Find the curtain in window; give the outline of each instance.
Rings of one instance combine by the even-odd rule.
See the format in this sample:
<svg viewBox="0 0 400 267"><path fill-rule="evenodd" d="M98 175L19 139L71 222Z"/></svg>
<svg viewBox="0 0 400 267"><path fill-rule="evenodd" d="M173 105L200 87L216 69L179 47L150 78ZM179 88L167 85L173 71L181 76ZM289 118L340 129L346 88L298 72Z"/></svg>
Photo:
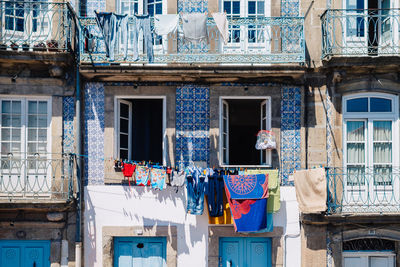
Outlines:
<svg viewBox="0 0 400 267"><path fill-rule="evenodd" d="M392 150L392 121L373 121L373 150L374 172L374 179L375 185L389 185L391 181Z"/></svg>
<svg viewBox="0 0 400 267"><path fill-rule="evenodd" d="M365 184L365 121L347 121L347 161L348 165L347 172L347 185L361 185Z"/></svg>

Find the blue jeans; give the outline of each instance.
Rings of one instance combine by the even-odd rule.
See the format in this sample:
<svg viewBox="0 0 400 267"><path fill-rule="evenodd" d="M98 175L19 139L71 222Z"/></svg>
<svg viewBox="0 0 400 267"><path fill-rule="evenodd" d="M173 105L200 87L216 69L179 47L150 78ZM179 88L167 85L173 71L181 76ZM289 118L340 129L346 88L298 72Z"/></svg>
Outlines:
<svg viewBox="0 0 400 267"><path fill-rule="evenodd" d="M205 177L201 177L199 178L197 184L195 179L191 176L187 176L187 213L189 213L195 215L202 215L204 208L204 195Z"/></svg>
<svg viewBox="0 0 400 267"><path fill-rule="evenodd" d="M208 187L207 191L208 197L208 203L209 213L210 217L219 217L223 215L223 198L224 184L223 177L218 175L208 176Z"/></svg>
<svg viewBox="0 0 400 267"><path fill-rule="evenodd" d="M104 41L106 50L106 55L110 60L114 60L114 55L118 33L120 30L122 33L122 42L125 47L124 60L127 57L128 39L127 37L128 31L127 15L119 15L109 12L101 12L99 13L95 12L96 16L96 21L100 29L103 36Z"/></svg>
<svg viewBox="0 0 400 267"><path fill-rule="evenodd" d="M142 29L145 46L147 53L149 63L153 62L153 38L151 29L150 24L150 19L149 15L145 15L141 16L135 15L134 31L133 50L133 57L134 61L139 59L138 48L139 33L140 29Z"/></svg>

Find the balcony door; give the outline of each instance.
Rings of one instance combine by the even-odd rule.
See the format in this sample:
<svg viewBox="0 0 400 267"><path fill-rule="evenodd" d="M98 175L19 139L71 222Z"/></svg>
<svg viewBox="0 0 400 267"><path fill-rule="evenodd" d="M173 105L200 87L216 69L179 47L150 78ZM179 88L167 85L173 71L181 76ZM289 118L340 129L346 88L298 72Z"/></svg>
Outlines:
<svg viewBox="0 0 400 267"><path fill-rule="evenodd" d="M223 45L222 50L223 48L224 53L233 53L233 54L246 52L247 53L257 54L262 53L269 53L271 50L271 43L274 38L276 38L271 30L271 26L267 25L267 23L256 23L257 19L261 20L265 17L271 17L270 0L223 0L221 5L222 9L221 12L226 12L227 16L231 21L229 28L229 40L227 45ZM248 22L234 22L241 18L249 18Z"/></svg>
<svg viewBox="0 0 400 267"><path fill-rule="evenodd" d="M348 53L364 55L376 55L380 53L389 53L397 39L399 38L394 34L398 28L397 23L394 23L393 10L391 10L393 3L389 0L344 0L345 11L343 24L345 36L344 37L344 46Z"/></svg>
<svg viewBox="0 0 400 267"><path fill-rule="evenodd" d="M46 3L46 0L32 0L31 2L17 1L4 2L4 21L2 24L4 28L6 38L5 42L12 41L16 42L20 45L24 42L28 43L32 46L36 45L44 40L50 40L54 37L53 34L58 34L59 29L50 29L54 14L54 10L51 10L50 4Z"/></svg>
<svg viewBox="0 0 400 267"><path fill-rule="evenodd" d="M384 95L363 94L357 97L345 98L344 127L344 166L343 177L344 187L343 206L344 212L359 212L368 210L373 213L375 207L379 207L379 210L385 209L389 210L400 203L399 184L399 159L398 155L399 151L398 136L398 123L397 98Z"/></svg>

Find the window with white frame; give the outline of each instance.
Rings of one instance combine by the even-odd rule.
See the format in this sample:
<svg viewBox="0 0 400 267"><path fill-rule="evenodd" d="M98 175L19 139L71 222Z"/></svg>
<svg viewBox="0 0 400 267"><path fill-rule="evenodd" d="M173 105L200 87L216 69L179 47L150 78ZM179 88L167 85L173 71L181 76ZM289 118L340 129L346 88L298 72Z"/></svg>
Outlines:
<svg viewBox="0 0 400 267"><path fill-rule="evenodd" d="M249 51L258 51L267 49L267 38L270 33L269 27L260 25L256 26L252 25L246 26L230 25L229 38L228 45L224 48L234 52L235 49L239 49ZM270 16L270 0L222 0L222 8L221 12L226 12L228 19L233 19L242 17L259 18Z"/></svg>
<svg viewBox="0 0 400 267"><path fill-rule="evenodd" d="M151 17L155 15L161 14L165 13L163 11L163 6L167 7L166 6L166 1L160 0L117 0L117 4L119 13L122 14L127 14L131 16L135 15L136 14L149 14Z"/></svg>
<svg viewBox="0 0 400 267"><path fill-rule="evenodd" d="M398 97L393 95L367 93L348 96L343 96L344 110L343 114L344 126L344 164L347 172L346 186L365 186L366 193L372 187L376 188L380 186L392 186L392 169L399 166L398 119Z"/></svg>
<svg viewBox="0 0 400 267"><path fill-rule="evenodd" d="M271 130L271 122L270 97L220 97L220 164L234 166L271 166L271 151L267 150L256 150L255 146L257 138L257 133L261 130Z"/></svg>
<svg viewBox="0 0 400 267"><path fill-rule="evenodd" d="M395 245L395 241L385 239L375 238L365 238L361 239L356 239L348 241L343 242L342 263L343 267L394 267L396 260Z"/></svg>
<svg viewBox="0 0 400 267"><path fill-rule="evenodd" d="M141 98L136 98L122 97L116 99L117 110L116 115L116 132L117 158L124 160L143 161L148 161L163 164L165 163L165 158L164 145L166 121L165 106L165 97Z"/></svg>
<svg viewBox="0 0 400 267"><path fill-rule="evenodd" d="M50 134L51 112L50 102L49 99L19 98L0 98L0 108L1 112L0 121L0 151L3 156L11 153L15 155L21 154L26 156L43 155L50 152Z"/></svg>

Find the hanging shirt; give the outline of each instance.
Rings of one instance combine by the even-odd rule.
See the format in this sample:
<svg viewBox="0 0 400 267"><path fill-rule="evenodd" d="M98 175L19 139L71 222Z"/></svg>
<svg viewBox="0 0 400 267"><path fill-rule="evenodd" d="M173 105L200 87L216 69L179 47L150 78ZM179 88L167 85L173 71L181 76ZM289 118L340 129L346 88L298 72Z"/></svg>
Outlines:
<svg viewBox="0 0 400 267"><path fill-rule="evenodd" d="M207 25L207 14L203 13L184 13L181 15L182 21L182 25L184 37L187 40L191 42L198 42L202 40L207 40L208 42Z"/></svg>
<svg viewBox="0 0 400 267"><path fill-rule="evenodd" d="M154 18L154 31L157 35L161 36L165 36L171 33L177 32L176 31L178 27L179 17L179 15L177 14L170 14L166 15L155 15Z"/></svg>

